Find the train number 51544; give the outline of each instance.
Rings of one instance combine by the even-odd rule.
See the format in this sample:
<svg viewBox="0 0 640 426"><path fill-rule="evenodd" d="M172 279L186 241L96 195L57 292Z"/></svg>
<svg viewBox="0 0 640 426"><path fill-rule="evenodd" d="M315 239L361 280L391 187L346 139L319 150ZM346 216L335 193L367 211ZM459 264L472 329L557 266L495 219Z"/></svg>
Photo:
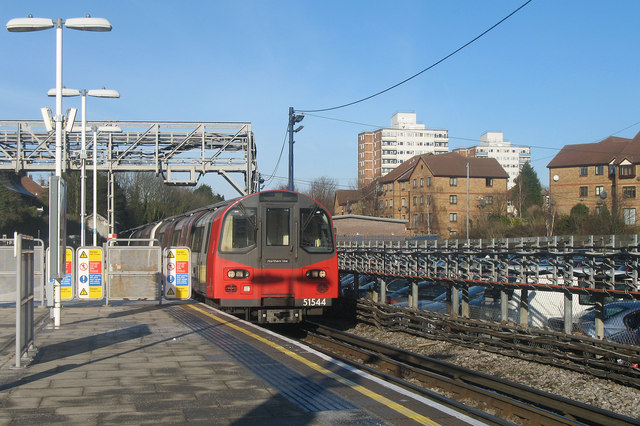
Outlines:
<svg viewBox="0 0 640 426"><path fill-rule="evenodd" d="M307 298L303 299L303 306L311 306L309 307L316 306L326 306L326 298Z"/></svg>

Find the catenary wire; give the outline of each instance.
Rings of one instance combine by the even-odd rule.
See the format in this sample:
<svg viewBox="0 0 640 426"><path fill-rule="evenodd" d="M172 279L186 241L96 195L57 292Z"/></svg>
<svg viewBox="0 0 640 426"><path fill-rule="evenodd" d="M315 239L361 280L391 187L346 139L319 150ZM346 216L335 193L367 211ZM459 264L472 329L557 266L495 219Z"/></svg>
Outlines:
<svg viewBox="0 0 640 426"><path fill-rule="evenodd" d="M479 39L504 22L532 1L533 0L527 0L526 2L483 32L471 40L426 68L400 82L393 85L383 90L358 100L344 104L328 108L318 109L298 110L297 112L309 113L314 112L321 112L339 109L366 101L389 91L404 84L431 69L453 56Z"/></svg>

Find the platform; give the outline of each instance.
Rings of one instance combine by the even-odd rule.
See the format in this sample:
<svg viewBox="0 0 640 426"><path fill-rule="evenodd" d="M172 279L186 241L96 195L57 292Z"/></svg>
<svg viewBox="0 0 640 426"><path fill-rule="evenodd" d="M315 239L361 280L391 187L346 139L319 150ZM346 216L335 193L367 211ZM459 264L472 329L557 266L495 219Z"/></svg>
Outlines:
<svg viewBox="0 0 640 426"><path fill-rule="evenodd" d="M431 423L457 424L478 423L467 418L438 410L408 396L391 392L377 384L316 354L305 347L285 340L259 328L245 329L246 323L196 303L149 304L137 302L112 306L63 306L61 328L53 329L47 308L36 308L35 319L41 321L35 336L37 353L26 368L15 369L14 347L7 345L14 313L11 308L0 308L0 336L3 340L0 376L0 423L34 424L38 423L107 424L121 423L294 424L401 424Z"/></svg>

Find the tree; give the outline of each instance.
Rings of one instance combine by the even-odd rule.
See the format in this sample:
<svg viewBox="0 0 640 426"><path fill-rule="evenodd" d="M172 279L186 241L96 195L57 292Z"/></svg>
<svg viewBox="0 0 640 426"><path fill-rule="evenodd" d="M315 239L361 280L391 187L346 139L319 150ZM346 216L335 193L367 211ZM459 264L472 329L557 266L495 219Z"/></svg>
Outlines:
<svg viewBox="0 0 640 426"><path fill-rule="evenodd" d="M337 181L332 178L323 176L314 180L313 180L308 190L307 195L317 201L333 214L335 193L337 185Z"/></svg>
<svg viewBox="0 0 640 426"><path fill-rule="evenodd" d="M512 190L511 199L513 205L517 208L520 215L521 216L533 206L542 207L543 202L542 189L540 182L535 171L529 163L525 163L515 181L515 185Z"/></svg>

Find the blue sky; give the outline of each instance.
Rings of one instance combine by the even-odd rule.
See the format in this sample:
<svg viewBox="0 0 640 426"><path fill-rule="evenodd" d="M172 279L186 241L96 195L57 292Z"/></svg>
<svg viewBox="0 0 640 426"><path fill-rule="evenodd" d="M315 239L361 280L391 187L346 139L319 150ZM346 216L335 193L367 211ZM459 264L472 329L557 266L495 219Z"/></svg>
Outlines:
<svg viewBox="0 0 640 426"><path fill-rule="evenodd" d="M64 85L75 88L111 87L122 93L119 100L93 100L87 108L88 120L209 121L251 121L256 139L260 172L268 177L274 172L285 136L289 106L302 110L329 108L361 99L404 80L460 47L521 5L525 0L393 1L108 1L57 1L6 2L0 12L3 23L14 17L72 18L89 14L109 19L114 28L109 34L64 30ZM306 116L295 143L295 179L299 188L318 176L332 176L343 190L355 185L357 172L357 133L389 126L395 112L413 112L428 128L449 130L451 148L474 145L484 131L501 131L512 144L532 146L532 164L544 186L548 184L547 164L563 145L598 141L610 135L632 137L640 131L640 112L637 108L640 31L637 26L640 1L534 0L499 27L440 65L394 90L357 105ZM4 63L0 70L0 120L40 119L40 107L55 105L45 92L55 85L55 34L53 30L21 34L0 31ZM227 197L235 194L228 184L210 175L202 180ZM284 152L272 186L286 183L288 146ZM64 108L79 107L79 100L65 100Z"/></svg>

